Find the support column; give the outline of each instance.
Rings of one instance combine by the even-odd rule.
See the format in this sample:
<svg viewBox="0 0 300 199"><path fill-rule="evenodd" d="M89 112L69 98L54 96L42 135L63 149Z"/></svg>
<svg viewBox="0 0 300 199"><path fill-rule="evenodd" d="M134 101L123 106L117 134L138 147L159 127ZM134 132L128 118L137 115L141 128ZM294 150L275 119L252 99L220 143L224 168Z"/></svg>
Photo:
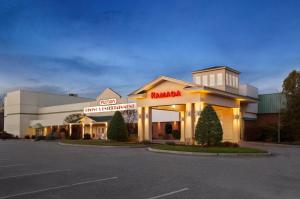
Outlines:
<svg viewBox="0 0 300 199"><path fill-rule="evenodd" d="M84 138L85 130L85 124L83 122L82 127L82 138Z"/></svg>
<svg viewBox="0 0 300 199"><path fill-rule="evenodd" d="M185 132L186 144L188 144L190 145L194 143L193 141L194 137L193 135L194 129L194 122L193 118L194 114L193 104L191 103L187 103L186 105L185 122Z"/></svg>
<svg viewBox="0 0 300 199"><path fill-rule="evenodd" d="M144 136L144 140L148 141L152 141L152 108L150 107L145 107L145 125Z"/></svg>
<svg viewBox="0 0 300 199"><path fill-rule="evenodd" d="M94 124L90 123L90 136L92 139L93 135L92 131L93 129L93 125Z"/></svg>
<svg viewBox="0 0 300 199"><path fill-rule="evenodd" d="M145 119L144 112L144 108L142 107L138 107L138 140L139 142L144 141L144 117Z"/></svg>
<svg viewBox="0 0 300 199"><path fill-rule="evenodd" d="M71 137L72 133L72 124L69 124L69 137Z"/></svg>
<svg viewBox="0 0 300 199"><path fill-rule="evenodd" d="M105 140L108 140L107 132L108 128L108 123L106 121L104 131L105 136Z"/></svg>
<svg viewBox="0 0 300 199"><path fill-rule="evenodd" d="M233 141L238 143L240 141L241 131L241 117L240 108L233 108Z"/></svg>
<svg viewBox="0 0 300 199"><path fill-rule="evenodd" d="M180 111L180 131L181 135L180 138L180 142L185 143L185 111Z"/></svg>

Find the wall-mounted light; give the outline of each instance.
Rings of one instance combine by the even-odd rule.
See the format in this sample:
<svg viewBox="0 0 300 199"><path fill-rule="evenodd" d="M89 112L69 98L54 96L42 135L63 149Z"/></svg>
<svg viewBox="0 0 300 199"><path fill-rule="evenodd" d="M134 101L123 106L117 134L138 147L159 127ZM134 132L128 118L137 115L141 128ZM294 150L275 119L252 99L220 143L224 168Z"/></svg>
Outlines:
<svg viewBox="0 0 300 199"><path fill-rule="evenodd" d="M201 115L201 111L197 111L197 115L200 116Z"/></svg>
<svg viewBox="0 0 300 199"><path fill-rule="evenodd" d="M187 111L187 115L190 116L191 116L191 111Z"/></svg>
<svg viewBox="0 0 300 199"><path fill-rule="evenodd" d="M176 107L176 105L172 105L172 108L175 109Z"/></svg>
<svg viewBox="0 0 300 199"><path fill-rule="evenodd" d="M140 114L138 116L140 120L142 117L142 115Z"/></svg>
<svg viewBox="0 0 300 199"><path fill-rule="evenodd" d="M148 118L148 114L149 113L145 114L145 117Z"/></svg>
<svg viewBox="0 0 300 199"><path fill-rule="evenodd" d="M235 116L234 114L234 119L239 119L240 117L237 113Z"/></svg>

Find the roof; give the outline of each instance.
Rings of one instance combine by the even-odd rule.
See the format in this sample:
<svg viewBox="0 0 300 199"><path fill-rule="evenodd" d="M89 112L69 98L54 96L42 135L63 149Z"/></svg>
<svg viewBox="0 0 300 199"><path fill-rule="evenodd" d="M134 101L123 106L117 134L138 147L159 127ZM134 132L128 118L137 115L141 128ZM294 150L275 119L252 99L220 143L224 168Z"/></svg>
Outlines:
<svg viewBox="0 0 300 199"><path fill-rule="evenodd" d="M258 107L258 113L262 113L260 114L267 113L279 113L282 108L283 110L286 106L286 99L284 95L280 93L274 93L270 94L262 94L258 96L259 100Z"/></svg>
<svg viewBox="0 0 300 199"><path fill-rule="evenodd" d="M192 74L202 72L217 70L221 69L225 69L231 71L235 73L240 74L240 72L230 67L226 66L211 66L213 67L209 67L193 71Z"/></svg>
<svg viewBox="0 0 300 199"><path fill-rule="evenodd" d="M113 116L87 116L87 117L96 122L107 122L111 121Z"/></svg>
<svg viewBox="0 0 300 199"><path fill-rule="evenodd" d="M160 76L158 77L144 85L138 89L129 94L129 96L131 95L135 95L143 93L147 90L154 87L158 84L163 81L168 81L173 82L186 86L197 86L196 84L189 82L188 82L181 80L176 79L171 77L165 76Z"/></svg>

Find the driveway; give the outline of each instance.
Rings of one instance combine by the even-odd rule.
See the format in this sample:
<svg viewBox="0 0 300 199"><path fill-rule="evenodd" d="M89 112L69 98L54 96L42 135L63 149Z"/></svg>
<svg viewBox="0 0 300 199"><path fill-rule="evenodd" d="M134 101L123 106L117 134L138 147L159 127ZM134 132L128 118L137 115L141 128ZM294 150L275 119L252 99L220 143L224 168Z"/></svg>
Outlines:
<svg viewBox="0 0 300 199"><path fill-rule="evenodd" d="M300 148L288 147L266 147L277 155L269 157L202 157L152 153L142 148L105 148L73 146L62 146L54 142L34 142L26 140L16 140L14 141L0 141L0 199L9 198L26 198L30 199L59 198L85 199L96 198L103 198L107 199L114 198L146 199L167 198L204 198L218 199L229 198L258 199L263 198L298 199L300 195Z"/></svg>

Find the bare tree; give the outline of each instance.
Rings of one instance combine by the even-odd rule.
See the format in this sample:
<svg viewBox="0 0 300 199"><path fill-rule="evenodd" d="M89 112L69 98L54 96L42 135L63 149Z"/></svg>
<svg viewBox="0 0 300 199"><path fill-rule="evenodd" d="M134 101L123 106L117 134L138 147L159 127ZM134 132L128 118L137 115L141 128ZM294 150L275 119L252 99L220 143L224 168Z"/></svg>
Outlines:
<svg viewBox="0 0 300 199"><path fill-rule="evenodd" d="M130 134L135 134L137 117L137 111L135 110L124 110L126 111L122 111L122 114L124 119L127 126L128 132Z"/></svg>

